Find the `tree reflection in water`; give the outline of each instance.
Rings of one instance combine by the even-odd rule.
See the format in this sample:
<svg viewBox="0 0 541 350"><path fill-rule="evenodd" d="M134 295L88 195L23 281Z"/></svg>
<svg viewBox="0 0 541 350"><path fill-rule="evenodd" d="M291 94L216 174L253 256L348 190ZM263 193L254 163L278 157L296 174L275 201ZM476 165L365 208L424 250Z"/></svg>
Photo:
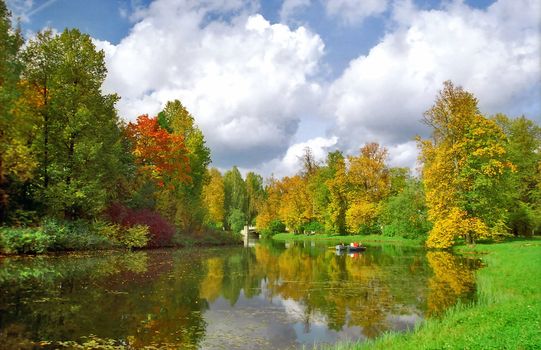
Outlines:
<svg viewBox="0 0 541 350"><path fill-rule="evenodd" d="M471 300L475 289L474 269L478 266L476 262L444 252L425 252L417 249L394 247L373 247L356 256L339 255L323 246L293 244L288 248L273 242L249 248L235 248L71 255L67 256L5 259L0 262L0 339L16 339L22 345L29 341L48 340L59 346L59 341L82 341L81 337L93 334L99 339L110 339L116 345L129 344L135 348L149 345L176 348L188 348L224 346L254 348L272 348L307 344L315 341L330 342L348 338L359 339L376 337L387 330L407 330L424 317L437 315L460 300Z"/></svg>
<svg viewBox="0 0 541 350"><path fill-rule="evenodd" d="M479 267L479 261L471 259L471 260L461 258L445 251L431 251L427 253L427 260L434 274L429 281L428 308L427 315L438 315L456 303L458 299L466 301L471 298L475 289L475 282L474 269Z"/></svg>

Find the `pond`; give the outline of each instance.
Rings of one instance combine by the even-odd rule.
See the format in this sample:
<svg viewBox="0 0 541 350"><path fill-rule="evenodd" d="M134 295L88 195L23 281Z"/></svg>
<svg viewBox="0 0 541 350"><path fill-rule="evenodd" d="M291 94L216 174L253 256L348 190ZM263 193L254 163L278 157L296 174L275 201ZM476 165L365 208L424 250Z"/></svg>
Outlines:
<svg viewBox="0 0 541 350"><path fill-rule="evenodd" d="M67 255L9 258L0 259L0 343L7 348L22 348L31 342L43 341L43 347L58 347L61 341L105 341L118 345L128 344L136 348L152 345L160 348L183 349L270 349L311 348L316 344L373 338L389 330L406 331L425 318L436 317L459 300L470 302L475 294L474 271L479 262L444 252L427 252L420 249L390 246L370 246L364 253L338 255L326 246L307 242L286 245L273 242L263 242L248 248L240 247L71 254Z"/></svg>

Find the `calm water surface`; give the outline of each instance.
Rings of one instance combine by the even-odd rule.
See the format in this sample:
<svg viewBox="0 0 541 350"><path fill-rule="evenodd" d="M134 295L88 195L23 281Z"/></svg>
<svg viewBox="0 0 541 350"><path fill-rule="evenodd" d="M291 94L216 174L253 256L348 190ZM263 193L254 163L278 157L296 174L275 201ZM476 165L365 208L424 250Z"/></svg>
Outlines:
<svg viewBox="0 0 541 350"><path fill-rule="evenodd" d="M424 318L436 316L459 300L468 301L473 297L475 288L474 270L479 263L444 252L427 252L419 249L375 246L362 253L353 255L338 255L324 245L305 242L291 245L264 243L248 248L241 247L99 253L25 258L5 258L0 261L0 342L9 348L33 341L83 341L89 335L138 348L148 345L185 349L285 349L346 340L362 340L375 337L388 330L407 331Z"/></svg>

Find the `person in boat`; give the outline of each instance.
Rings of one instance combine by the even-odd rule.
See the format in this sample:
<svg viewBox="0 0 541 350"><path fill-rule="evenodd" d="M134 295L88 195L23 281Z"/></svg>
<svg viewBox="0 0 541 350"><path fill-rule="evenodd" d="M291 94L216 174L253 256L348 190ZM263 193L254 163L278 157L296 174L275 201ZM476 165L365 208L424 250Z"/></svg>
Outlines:
<svg viewBox="0 0 541 350"><path fill-rule="evenodd" d="M336 249L340 250L345 248L344 243L343 242L339 243L336 247Z"/></svg>

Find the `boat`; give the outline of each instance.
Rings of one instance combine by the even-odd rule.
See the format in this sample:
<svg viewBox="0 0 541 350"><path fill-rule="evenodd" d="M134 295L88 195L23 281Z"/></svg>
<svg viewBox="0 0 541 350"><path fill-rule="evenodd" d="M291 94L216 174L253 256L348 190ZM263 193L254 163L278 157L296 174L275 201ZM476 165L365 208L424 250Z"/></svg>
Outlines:
<svg viewBox="0 0 541 350"><path fill-rule="evenodd" d="M346 251L346 250L350 252L357 252L366 250L366 247L364 246L353 247L349 245L336 245L335 249L338 251Z"/></svg>
<svg viewBox="0 0 541 350"><path fill-rule="evenodd" d="M349 246L347 247L348 251L353 252L365 251L367 247L363 246L354 247Z"/></svg>

